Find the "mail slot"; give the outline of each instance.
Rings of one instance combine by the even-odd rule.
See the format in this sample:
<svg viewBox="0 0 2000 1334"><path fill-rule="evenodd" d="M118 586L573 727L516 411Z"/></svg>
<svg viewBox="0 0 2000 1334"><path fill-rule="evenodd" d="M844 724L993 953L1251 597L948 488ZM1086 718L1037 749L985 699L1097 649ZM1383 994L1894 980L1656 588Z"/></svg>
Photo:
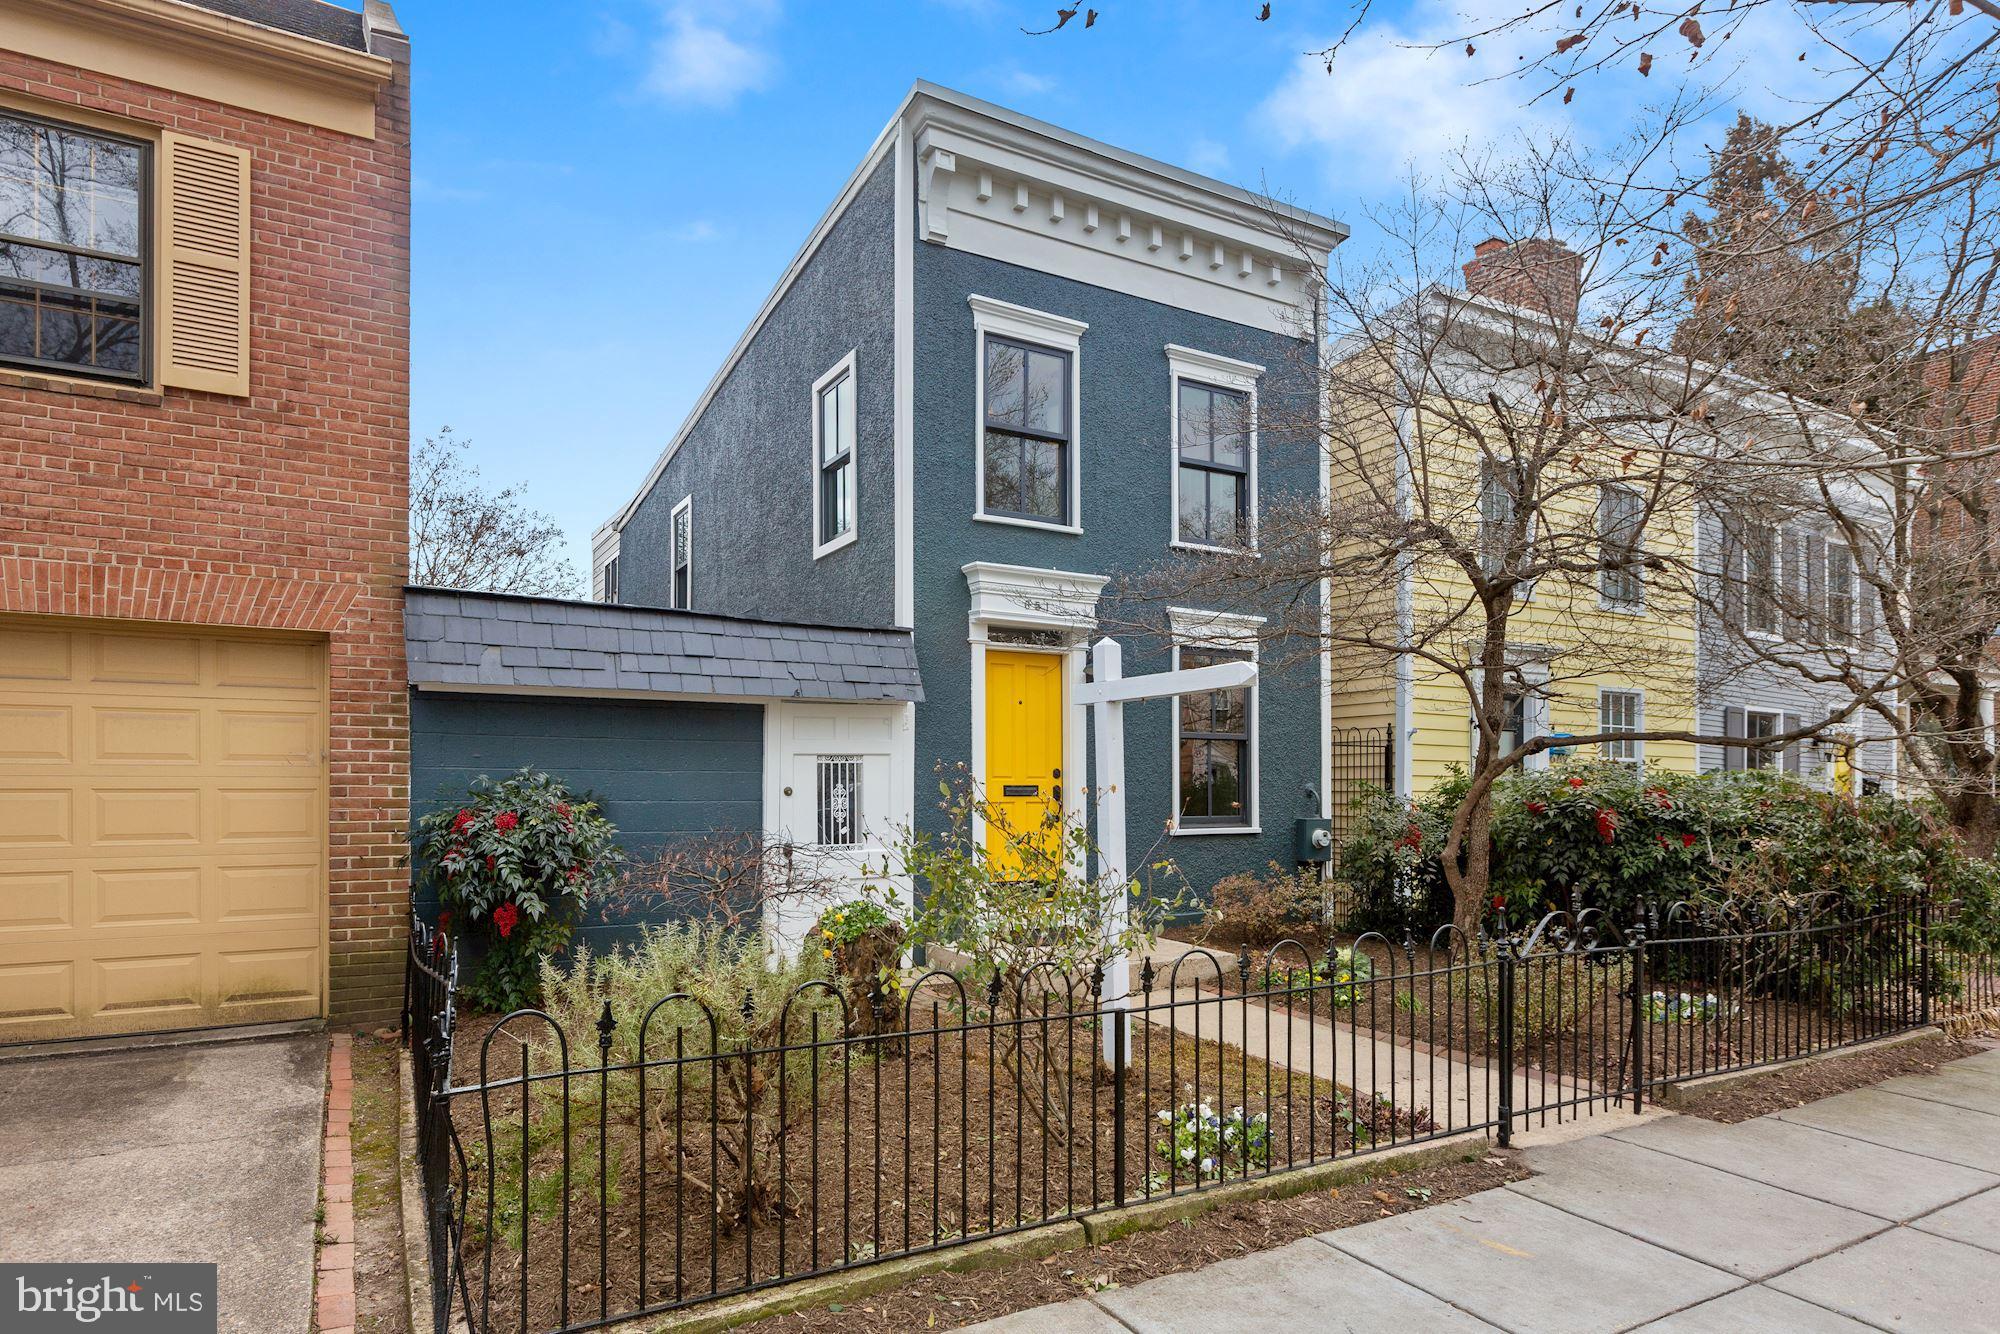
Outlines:
<svg viewBox="0 0 2000 1334"><path fill-rule="evenodd" d="M1033 797L1040 794L1039 784L1005 784L1003 788L1003 795L1008 798Z"/></svg>

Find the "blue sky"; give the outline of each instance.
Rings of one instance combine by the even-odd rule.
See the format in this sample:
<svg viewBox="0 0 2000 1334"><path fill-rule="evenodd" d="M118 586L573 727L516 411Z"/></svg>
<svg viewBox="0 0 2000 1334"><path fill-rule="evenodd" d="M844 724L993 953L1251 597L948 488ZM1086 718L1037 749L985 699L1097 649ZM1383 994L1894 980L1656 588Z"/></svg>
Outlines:
<svg viewBox="0 0 2000 1334"><path fill-rule="evenodd" d="M415 49L413 434L451 426L470 441L487 484L525 482L530 501L564 524L581 571L590 532L629 495L914 78L928 78L1131 149L1355 221L1361 206L1394 190L1403 165L1460 141L1561 124L1562 109L1523 110L1518 86L1465 87L1466 61L1411 50L1406 39L1440 31L1456 8L1409 0L1375 9L1371 38L1328 74L1302 52L1325 45L1347 20L1346 4L1278 0L1271 23L1253 22L1251 0L1107 0L1097 29L1029 39L1019 27L1047 22L1050 0L602 0L557 4L517 0L399 0Z"/></svg>

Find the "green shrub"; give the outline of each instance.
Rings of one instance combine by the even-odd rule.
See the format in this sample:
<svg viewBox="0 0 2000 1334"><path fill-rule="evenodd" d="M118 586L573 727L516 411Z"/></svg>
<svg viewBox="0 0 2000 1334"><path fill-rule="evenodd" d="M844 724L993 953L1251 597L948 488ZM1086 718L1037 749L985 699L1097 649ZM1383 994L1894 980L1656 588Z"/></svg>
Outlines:
<svg viewBox="0 0 2000 1334"><path fill-rule="evenodd" d="M440 806L418 820L412 835L412 852L419 882L431 888L440 904L439 926L453 935L476 931L485 936L485 949L464 991L480 1009L507 1011L534 1005L543 961L565 950L584 902L610 885L620 860L614 828L593 800L571 793L559 780L528 768L497 783L481 775L461 801Z"/></svg>

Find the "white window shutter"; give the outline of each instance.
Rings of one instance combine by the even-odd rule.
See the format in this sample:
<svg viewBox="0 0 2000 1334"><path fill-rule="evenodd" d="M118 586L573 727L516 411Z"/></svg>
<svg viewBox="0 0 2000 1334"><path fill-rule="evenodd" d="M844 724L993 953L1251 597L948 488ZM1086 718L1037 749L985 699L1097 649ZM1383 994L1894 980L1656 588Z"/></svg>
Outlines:
<svg viewBox="0 0 2000 1334"><path fill-rule="evenodd" d="M248 151L229 144L168 133L162 136L159 221L163 262L158 327L158 381L163 386L242 396L249 394L250 164Z"/></svg>

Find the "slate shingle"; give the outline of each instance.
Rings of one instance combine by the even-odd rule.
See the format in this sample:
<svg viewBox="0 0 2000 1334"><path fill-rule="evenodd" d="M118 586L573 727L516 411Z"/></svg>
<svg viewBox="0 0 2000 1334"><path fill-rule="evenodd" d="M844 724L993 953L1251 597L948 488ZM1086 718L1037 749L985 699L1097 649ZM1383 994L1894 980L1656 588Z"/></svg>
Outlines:
<svg viewBox="0 0 2000 1334"><path fill-rule="evenodd" d="M910 635L900 630L799 626L668 610L414 588L407 591L405 628L410 677L415 684L472 684L637 690L744 698L814 698L851 701L920 700L923 696Z"/></svg>

